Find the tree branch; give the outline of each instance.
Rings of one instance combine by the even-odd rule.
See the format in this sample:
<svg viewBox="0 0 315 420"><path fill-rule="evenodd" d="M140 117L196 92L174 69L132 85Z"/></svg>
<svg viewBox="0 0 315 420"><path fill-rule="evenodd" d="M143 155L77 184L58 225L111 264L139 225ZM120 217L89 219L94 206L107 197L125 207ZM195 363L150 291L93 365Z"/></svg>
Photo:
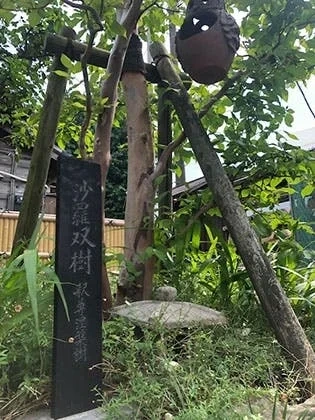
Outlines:
<svg viewBox="0 0 315 420"><path fill-rule="evenodd" d="M153 173L150 176L150 182L154 182L158 177L162 175L165 169L167 162L167 161L176 148L180 146L186 138L185 134L178 136L178 138L170 143L169 144L164 150L162 153Z"/></svg>
<svg viewBox="0 0 315 420"><path fill-rule="evenodd" d="M162 6L158 4L156 4L157 8L162 9L160 10L164 10L171 14L174 13L178 13L176 14L180 13L180 9L174 9L168 8L164 6Z"/></svg>
<svg viewBox="0 0 315 420"><path fill-rule="evenodd" d="M239 71L239 72L234 75L234 76L227 80L220 90L214 95L210 99L202 108L198 114L199 118L203 118L208 112L214 104L224 96L225 96L228 91L235 83L237 81L247 73L244 71Z"/></svg>
<svg viewBox="0 0 315 420"><path fill-rule="evenodd" d="M126 31L126 36L118 35L115 40L112 50L109 57L107 68L108 76L103 82L101 89L101 98L109 98L103 111L99 115L95 135L94 160L101 164L102 176L102 185L105 190L105 180L109 166L110 156L110 141L112 125L116 106L117 93L117 89L126 52L131 34L135 28L140 12L142 0L135 0L127 10L128 1L127 1L121 14L120 24L123 25Z"/></svg>
<svg viewBox="0 0 315 420"><path fill-rule="evenodd" d="M147 11L154 6L157 5L157 1L155 1L151 3L142 10L141 10L139 18L141 16Z"/></svg>
<svg viewBox="0 0 315 420"><path fill-rule="evenodd" d="M199 208L197 212L190 218L188 223L187 226L183 227L185 228L179 232L179 235L183 236L190 228L194 223L196 221L197 221L200 216L205 213L209 210L214 206L214 201L212 200L210 201Z"/></svg>
<svg viewBox="0 0 315 420"><path fill-rule="evenodd" d="M83 159L87 158L86 157L85 142L86 133L88 129L90 123L92 112L92 98L87 67L88 62L92 49L94 42L95 37L98 32L104 29L100 16L103 10L104 1L102 0L100 6L100 14L91 6L84 3L84 0L81 0L83 4L79 4L70 0L63 0L64 3L74 8L85 11L87 14L88 21L89 19L89 14L93 20L96 24L98 28L93 28L91 21L89 25L89 39L84 52L81 56L80 59L86 96L86 111L84 120L81 126L81 130L80 134L79 143L80 154Z"/></svg>
<svg viewBox="0 0 315 420"><path fill-rule="evenodd" d="M81 57L81 65L84 84L86 95L86 111L84 121L82 122L79 143L80 154L83 159L86 159L85 139L88 128L91 120L92 110L92 98L89 80L87 65L88 58L90 54L94 41L96 34L100 29L90 29L90 36L88 42L87 47L84 53Z"/></svg>
<svg viewBox="0 0 315 420"><path fill-rule="evenodd" d="M305 94L299 82L297 82L297 85L300 92L309 110L314 118L315 118L315 114L310 104L307 99Z"/></svg>
<svg viewBox="0 0 315 420"><path fill-rule="evenodd" d="M86 111L84 120L81 126L81 130L80 134L79 143L80 154L83 159L86 159L85 139L88 128L91 120L92 112L92 98L87 67L89 57L91 53L95 37L97 33L103 29L103 26L101 22L100 17L96 10L89 6L82 4L88 15L89 12L97 25L97 28L93 28L91 24L89 29L90 33L88 43L80 61L82 70L83 78L86 94ZM101 11L103 8L103 2L102 0L100 7Z"/></svg>
<svg viewBox="0 0 315 420"><path fill-rule="evenodd" d="M164 150L158 162L154 171L150 176L152 183L160 176L161 176L165 169L167 161L176 148L177 148L186 140L186 136L183 130L179 135L176 140L172 141ZM225 95L227 92L234 84L237 81L246 74L246 72L240 71L235 75L226 81L226 82L218 92L203 106L198 115L200 118L204 117L214 104Z"/></svg>
<svg viewBox="0 0 315 420"><path fill-rule="evenodd" d="M64 4L65 4L77 9L82 10L88 11L90 13L94 20L100 28L100 30L103 30L104 28L103 24L99 15L96 10L92 6L85 4L83 0L82 0L82 4L79 4L73 1L69 0L62 0Z"/></svg>

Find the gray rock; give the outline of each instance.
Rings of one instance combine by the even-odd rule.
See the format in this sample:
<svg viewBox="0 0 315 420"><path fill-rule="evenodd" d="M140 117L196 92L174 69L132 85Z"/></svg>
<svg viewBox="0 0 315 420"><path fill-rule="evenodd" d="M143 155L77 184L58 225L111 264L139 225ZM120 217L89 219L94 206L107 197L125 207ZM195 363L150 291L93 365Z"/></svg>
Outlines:
<svg viewBox="0 0 315 420"><path fill-rule="evenodd" d="M85 412L65 417L58 420L105 420L106 416L104 412L103 412L99 409L94 409L96 410L92 410ZM52 419L50 415L50 410L46 409L41 410L33 412L23 416L19 417L19 419L17 420L50 420Z"/></svg>
<svg viewBox="0 0 315 420"><path fill-rule="evenodd" d="M161 286L156 289L154 293L154 298L159 301L175 301L177 297L177 290L175 287L169 286Z"/></svg>
<svg viewBox="0 0 315 420"><path fill-rule="evenodd" d="M126 404L120 407L118 411L117 417L114 419L109 417L106 413L106 409L104 410L101 408L96 409L58 419L61 420L121 420L134 420L138 411L138 407ZM43 410L34 411L18 418L18 420L52 420L49 409L41 409Z"/></svg>
<svg viewBox="0 0 315 420"><path fill-rule="evenodd" d="M291 420L295 420L302 419L307 420L314 419L315 417L315 396L313 396L301 404L293 406L289 406L287 409L288 417Z"/></svg>
<svg viewBox="0 0 315 420"><path fill-rule="evenodd" d="M114 315L124 317L138 325L152 326L157 324L162 325L169 329L206 326L221 325L227 325L227 320L223 313L219 312L207 307L187 302L153 301L140 301L115 307L110 311Z"/></svg>
<svg viewBox="0 0 315 420"><path fill-rule="evenodd" d="M250 399L251 406L251 410L252 414L258 416L259 414L261 419L288 420L310 420L315 418L315 395L303 403L296 405L289 405L285 406L284 402L277 401L275 406L275 402L271 397L267 397L267 396L254 399ZM243 405L242 407L238 407L235 411L240 415L245 416L249 414L248 405Z"/></svg>

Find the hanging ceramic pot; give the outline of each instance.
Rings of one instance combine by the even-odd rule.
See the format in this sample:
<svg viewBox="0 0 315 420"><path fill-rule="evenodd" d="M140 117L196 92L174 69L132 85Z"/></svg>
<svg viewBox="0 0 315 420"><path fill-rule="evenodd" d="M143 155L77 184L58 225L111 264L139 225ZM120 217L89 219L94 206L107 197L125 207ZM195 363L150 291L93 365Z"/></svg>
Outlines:
<svg viewBox="0 0 315 420"><path fill-rule="evenodd" d="M226 12L223 0L190 0L187 9L185 21L176 35L176 50L178 58L185 72L189 74L193 80L199 83L208 85L224 79L232 63L235 54L239 46L239 29L233 17Z"/></svg>

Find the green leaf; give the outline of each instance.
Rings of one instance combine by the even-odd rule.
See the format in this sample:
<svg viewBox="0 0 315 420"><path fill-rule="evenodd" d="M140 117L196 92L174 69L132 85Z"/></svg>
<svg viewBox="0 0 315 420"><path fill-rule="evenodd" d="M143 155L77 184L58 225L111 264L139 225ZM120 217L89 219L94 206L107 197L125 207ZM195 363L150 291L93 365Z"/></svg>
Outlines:
<svg viewBox="0 0 315 420"><path fill-rule="evenodd" d="M21 264L23 261L23 255L19 255L19 256L15 258L11 261L10 259L9 262L9 263L2 273L2 282L5 283L15 272L20 271L21 271Z"/></svg>
<svg viewBox="0 0 315 420"><path fill-rule="evenodd" d="M291 195L295 194L296 191L294 191L296 190L290 187L284 187L277 190L278 193L283 193Z"/></svg>
<svg viewBox="0 0 315 420"><path fill-rule="evenodd" d="M31 305L35 322L35 328L39 338L39 317L38 313L37 290L37 253L36 249L28 249L24 251L23 255L26 277L26 278Z"/></svg>
<svg viewBox="0 0 315 420"><path fill-rule="evenodd" d="M29 243L28 248L29 250L33 250L36 249L37 246L41 236L45 233L43 232L40 236L39 234L41 225L43 220L44 214L45 213L41 213L38 219L34 230Z"/></svg>
<svg viewBox="0 0 315 420"><path fill-rule="evenodd" d="M63 54L61 54L60 59L60 60L64 67L71 71L72 70L74 65L67 55Z"/></svg>
<svg viewBox="0 0 315 420"><path fill-rule="evenodd" d="M285 131L286 134L290 139L294 140L298 140L298 138L295 134Z"/></svg>
<svg viewBox="0 0 315 420"><path fill-rule="evenodd" d="M72 103L73 107L74 107L78 109L84 110L85 109L85 105L81 104L82 103L75 101L77 102L74 102Z"/></svg>
<svg viewBox="0 0 315 420"><path fill-rule="evenodd" d="M165 252L157 249L153 249L153 254L161 261L165 262L166 260L166 256Z"/></svg>
<svg viewBox="0 0 315 420"><path fill-rule="evenodd" d="M271 179L270 184L271 187L273 188L278 187L276 186L282 182L284 178L282 177L280 178L275 178Z"/></svg>
<svg viewBox="0 0 315 420"><path fill-rule="evenodd" d="M248 189L242 189L241 192L241 197L244 198L249 197L250 193L250 190Z"/></svg>
<svg viewBox="0 0 315 420"><path fill-rule="evenodd" d="M302 188L301 194L303 198L308 196L312 195L313 192L315 188L315 186L311 184L306 185L303 189Z"/></svg>
<svg viewBox="0 0 315 420"><path fill-rule="evenodd" d="M285 116L285 121L286 125L291 126L294 120L294 118L292 114L291 113L287 113Z"/></svg>
<svg viewBox="0 0 315 420"><path fill-rule="evenodd" d="M121 25L115 20L114 19L110 26L111 29L115 34L120 35L125 37L126 35L126 31L124 27L124 26Z"/></svg>
<svg viewBox="0 0 315 420"><path fill-rule="evenodd" d="M72 64L71 72L75 74L81 72L82 70L81 62L79 61L74 64Z"/></svg>
<svg viewBox="0 0 315 420"><path fill-rule="evenodd" d="M69 314L68 307L64 294L63 290L62 285L58 276L54 271L51 271L50 276L54 283L57 289L63 304L66 316L68 321L70 322L70 318Z"/></svg>
<svg viewBox="0 0 315 420"><path fill-rule="evenodd" d="M31 27L35 27L36 26L40 23L41 19L42 19L40 15L36 9L32 9L28 17L28 20Z"/></svg>
<svg viewBox="0 0 315 420"><path fill-rule="evenodd" d="M199 220L198 221L194 223L192 234L192 247L198 250L200 246L201 230L201 224Z"/></svg>
<svg viewBox="0 0 315 420"><path fill-rule="evenodd" d="M61 70L55 70L54 73L59 76L61 77L68 78L69 76L70 75L66 72Z"/></svg>
<svg viewBox="0 0 315 420"><path fill-rule="evenodd" d="M4 10L0 8L0 18L4 20L8 25L15 15L14 13L8 10Z"/></svg>

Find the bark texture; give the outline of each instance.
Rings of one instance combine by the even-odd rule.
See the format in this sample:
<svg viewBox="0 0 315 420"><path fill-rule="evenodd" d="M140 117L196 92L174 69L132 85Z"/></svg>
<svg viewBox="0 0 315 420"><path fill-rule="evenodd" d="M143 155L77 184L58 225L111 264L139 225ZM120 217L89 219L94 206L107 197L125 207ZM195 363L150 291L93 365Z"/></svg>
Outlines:
<svg viewBox="0 0 315 420"><path fill-rule="evenodd" d="M54 60L52 65L47 87L45 98L41 114L37 137L34 146L26 185L19 217L13 243L13 250L19 248L20 252L29 242L36 226L42 203L44 190L51 158L51 154L55 141L55 137L60 113L67 83L67 77L58 76L55 72L57 70L67 71L67 69L62 65L58 56ZM75 32L71 29L65 27L62 31L62 35L72 40L75 36Z"/></svg>
<svg viewBox="0 0 315 420"><path fill-rule="evenodd" d="M167 81L170 85L169 96L179 117L184 130L189 140L215 201L220 209L223 216L226 221L229 231L245 265L262 306L280 344L294 362L295 370L301 372L301 380L305 380L308 390L313 393L315 389L315 354L285 294L255 233L251 227L245 212L229 180L200 120L180 79L173 67L162 44L154 42L150 49L152 57L157 60L157 67L162 79Z"/></svg>
<svg viewBox="0 0 315 420"><path fill-rule="evenodd" d="M119 22L125 29L125 36L119 35L116 38L112 49L108 59L107 71L108 77L103 81L101 89L101 98L105 99L105 104L103 110L99 115L95 132L94 151L94 161L100 164L101 168L103 195L103 199L105 199L105 190L106 180L111 158L110 150L111 146L111 138L112 126L117 103L117 90L126 53L131 35L136 27L137 21L140 15L140 11L142 0L135 0L131 3L127 0L120 12ZM104 317L112 304L112 297L107 270L104 265L102 282L103 292L103 305ZM103 219L103 228L104 230L105 213ZM106 243L103 247L106 248Z"/></svg>
<svg viewBox="0 0 315 420"><path fill-rule="evenodd" d="M125 72L122 77L122 81L127 109L128 155L128 173L127 194L125 218L125 262L122 267L118 284L117 299L118 304L124 303L125 299L133 301L138 300L146 300L151 298L154 263L153 258L144 258L144 251L153 244L153 217L154 189L151 177L153 171L154 159L153 144L149 111L147 88L144 74L137 72Z"/></svg>

